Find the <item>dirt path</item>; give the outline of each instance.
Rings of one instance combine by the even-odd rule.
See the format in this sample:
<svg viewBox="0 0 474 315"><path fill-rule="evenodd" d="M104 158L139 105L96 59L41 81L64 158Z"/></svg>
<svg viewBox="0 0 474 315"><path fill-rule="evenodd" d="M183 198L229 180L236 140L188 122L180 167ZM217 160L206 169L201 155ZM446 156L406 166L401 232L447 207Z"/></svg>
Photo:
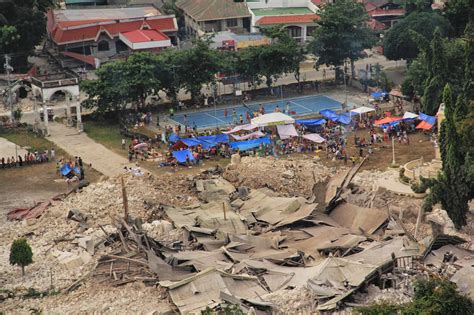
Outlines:
<svg viewBox="0 0 474 315"><path fill-rule="evenodd" d="M118 175L122 172L123 167L129 164L128 160L118 154L113 152L90 138L84 133L77 133L76 129L69 128L62 124L56 123L50 123L49 129L50 135L48 139L60 147L72 156L81 156L85 164L92 164L92 168L105 175L111 177Z"/></svg>

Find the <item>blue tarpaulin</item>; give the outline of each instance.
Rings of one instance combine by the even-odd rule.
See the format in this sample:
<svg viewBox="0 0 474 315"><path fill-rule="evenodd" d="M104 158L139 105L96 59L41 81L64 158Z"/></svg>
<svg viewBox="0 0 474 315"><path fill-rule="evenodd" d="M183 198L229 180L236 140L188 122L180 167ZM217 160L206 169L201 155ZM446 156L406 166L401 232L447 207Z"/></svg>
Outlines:
<svg viewBox="0 0 474 315"><path fill-rule="evenodd" d="M339 116L339 115L334 112L333 110L325 109L326 110L321 110L319 113L323 116L330 120L336 121Z"/></svg>
<svg viewBox="0 0 474 315"><path fill-rule="evenodd" d="M226 134L217 134L219 135L203 136L197 137L196 139L205 141L209 142L220 143L228 143L229 141L229 136Z"/></svg>
<svg viewBox="0 0 474 315"><path fill-rule="evenodd" d="M351 123L351 117L343 114L339 115L338 114L338 118L334 121L336 121L346 125Z"/></svg>
<svg viewBox="0 0 474 315"><path fill-rule="evenodd" d="M182 139L177 135L174 133L172 133L169 137L168 141L172 143L176 143L178 141Z"/></svg>
<svg viewBox="0 0 474 315"><path fill-rule="evenodd" d="M434 125L436 121L436 117L427 115L423 113L420 112L419 115L418 119L419 119L426 122L431 125Z"/></svg>
<svg viewBox="0 0 474 315"><path fill-rule="evenodd" d="M370 95L374 98L377 98L384 97L388 95L387 92L377 91L375 92L374 92Z"/></svg>
<svg viewBox="0 0 474 315"><path fill-rule="evenodd" d="M230 145L232 149L239 149L242 151L244 151L255 148L257 148L263 143L268 144L272 143L269 137L263 137L263 138L251 140L243 141L230 142Z"/></svg>
<svg viewBox="0 0 474 315"><path fill-rule="evenodd" d="M61 169L60 168L61 175L65 176L69 174L72 170L75 174L79 175L80 173L80 171L78 167L71 168L69 164L65 163L67 164L63 165Z"/></svg>
<svg viewBox="0 0 474 315"><path fill-rule="evenodd" d="M189 147L190 147L196 146L202 144L202 141L200 141L195 138L184 138L180 140Z"/></svg>
<svg viewBox="0 0 474 315"><path fill-rule="evenodd" d="M326 121L325 119L303 119L301 120L296 120L296 124L308 126L314 126L321 125L327 122Z"/></svg>
<svg viewBox="0 0 474 315"><path fill-rule="evenodd" d="M194 158L190 150L182 150L180 151L173 151L172 153L173 155L179 163L185 163L186 161L186 157L189 156L189 160L193 162Z"/></svg>

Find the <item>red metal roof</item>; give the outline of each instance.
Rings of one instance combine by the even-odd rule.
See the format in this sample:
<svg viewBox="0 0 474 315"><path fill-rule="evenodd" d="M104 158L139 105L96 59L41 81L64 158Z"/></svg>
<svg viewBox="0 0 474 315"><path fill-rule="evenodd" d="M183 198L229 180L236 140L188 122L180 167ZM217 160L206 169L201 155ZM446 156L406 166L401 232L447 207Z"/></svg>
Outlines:
<svg viewBox="0 0 474 315"><path fill-rule="evenodd" d="M90 55L85 55L77 53L66 51L61 53L64 55L92 65L95 69L97 67L96 60L96 59L94 56Z"/></svg>
<svg viewBox="0 0 474 315"><path fill-rule="evenodd" d="M58 44L63 44L88 40L95 40L102 31L113 37L117 37L119 33L123 33L147 28L162 32L173 31L177 31L177 26L174 17L167 17L161 16L157 18L148 18L128 20L101 20L101 19L73 21L64 21L56 22L54 19L54 15L48 12L48 29L54 42Z"/></svg>
<svg viewBox="0 0 474 315"><path fill-rule="evenodd" d="M319 16L315 14L306 14L302 15L293 15L271 16L265 16L260 19L255 23L258 25L264 25L285 24L289 24L298 23L296 24L305 23L314 23L314 21L319 19Z"/></svg>
<svg viewBox="0 0 474 315"><path fill-rule="evenodd" d="M126 37L130 42L135 43L143 42L158 41L169 40L168 36L158 31L154 30L134 30L136 31L126 32L121 34Z"/></svg>
<svg viewBox="0 0 474 315"><path fill-rule="evenodd" d="M382 30L386 29L387 26L383 23L374 19L372 19L368 21L367 24L372 30Z"/></svg>
<svg viewBox="0 0 474 315"><path fill-rule="evenodd" d="M376 16L392 16L390 15L400 16L405 14L405 9L386 9L388 10L382 9L376 9L368 12L369 16L373 17Z"/></svg>

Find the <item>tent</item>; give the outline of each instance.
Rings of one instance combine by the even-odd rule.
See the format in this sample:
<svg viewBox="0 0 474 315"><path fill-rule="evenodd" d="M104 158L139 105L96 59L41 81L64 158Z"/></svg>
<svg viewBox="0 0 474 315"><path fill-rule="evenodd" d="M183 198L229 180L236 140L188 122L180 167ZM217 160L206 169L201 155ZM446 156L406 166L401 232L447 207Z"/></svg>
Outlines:
<svg viewBox="0 0 474 315"><path fill-rule="evenodd" d="M427 123L429 122L423 121L421 121L416 127L416 129L421 129L428 130L432 128L433 126L434 125Z"/></svg>
<svg viewBox="0 0 474 315"><path fill-rule="evenodd" d="M67 163L63 165L60 170L61 175L69 178L73 177L75 175L80 175L80 170L77 166L75 167L70 167L72 166L68 163Z"/></svg>
<svg viewBox="0 0 474 315"><path fill-rule="evenodd" d="M326 110L321 110L319 113L323 116L330 120L337 121L337 120L339 117L340 116L333 111L334 110L324 109Z"/></svg>
<svg viewBox="0 0 474 315"><path fill-rule="evenodd" d="M257 128L257 126L250 124L244 124L246 125L242 125L236 126L232 129L228 131L223 132L223 134L229 134L244 130L247 131L253 130L253 129Z"/></svg>
<svg viewBox="0 0 474 315"><path fill-rule="evenodd" d="M265 136L266 134L260 131L257 131L252 133L242 136L234 135L231 136L236 140L239 141L251 139L256 139Z"/></svg>
<svg viewBox="0 0 474 315"><path fill-rule="evenodd" d="M244 141L230 142L230 145L232 149L239 149L242 151L248 150L250 149L257 148L263 143L268 144L272 143L269 137L265 137L260 139L250 140Z"/></svg>
<svg viewBox="0 0 474 315"><path fill-rule="evenodd" d="M371 95L373 98L378 99L382 97L386 97L388 94L387 92L379 91L375 91L377 92L373 92Z"/></svg>
<svg viewBox="0 0 474 315"><path fill-rule="evenodd" d="M307 126L314 126L321 125L327 122L326 121L325 119L303 119L301 120L296 120L296 124Z"/></svg>
<svg viewBox="0 0 474 315"><path fill-rule="evenodd" d="M414 113L410 112L405 112L403 116L403 120L414 119L418 118L418 115Z"/></svg>
<svg viewBox="0 0 474 315"><path fill-rule="evenodd" d="M290 116L284 114L279 112L274 112L276 113L271 113L262 115L252 119L250 124L260 127L291 124L295 123L295 119Z"/></svg>
<svg viewBox="0 0 474 315"><path fill-rule="evenodd" d="M132 148L135 150L147 150L148 148L148 144L146 143L140 143L136 145Z"/></svg>
<svg viewBox="0 0 474 315"><path fill-rule="evenodd" d="M172 154L176 159L179 163L185 163L186 161L186 157L189 156L189 160L193 162L194 158L190 150L182 150L180 151L173 151Z"/></svg>
<svg viewBox="0 0 474 315"><path fill-rule="evenodd" d="M168 141L172 143L176 143L178 141L182 139L177 135L174 133L172 133L169 137Z"/></svg>
<svg viewBox="0 0 474 315"><path fill-rule="evenodd" d="M219 143L228 143L229 141L229 136L226 134L220 134L216 135L204 136L196 137L197 140L210 142Z"/></svg>
<svg viewBox="0 0 474 315"><path fill-rule="evenodd" d="M278 125L277 128L278 133L281 139L287 139L293 137L298 137L298 134L293 124L289 124L285 125Z"/></svg>
<svg viewBox="0 0 474 315"><path fill-rule="evenodd" d="M421 120L426 122L431 125L434 125L436 120L436 117L427 115L423 113L420 113L418 118Z"/></svg>
<svg viewBox="0 0 474 315"><path fill-rule="evenodd" d="M385 118L378 120L377 119L374 123L374 125L379 126L392 123L393 122L398 121L403 119L400 117L385 117Z"/></svg>
<svg viewBox="0 0 474 315"><path fill-rule="evenodd" d="M342 115L338 115L338 117L336 121L341 123L347 125L351 123L351 117L347 115L341 114Z"/></svg>
<svg viewBox="0 0 474 315"><path fill-rule="evenodd" d="M189 147L191 147L196 146L201 144L202 146L202 141L199 140L195 138L184 138L180 140Z"/></svg>
<svg viewBox="0 0 474 315"><path fill-rule="evenodd" d="M315 134L309 134L303 135L303 138L311 141L317 143L322 143L326 141L325 139L318 134L314 133Z"/></svg>
<svg viewBox="0 0 474 315"><path fill-rule="evenodd" d="M353 109L349 112L355 113L360 115L366 113L371 112L376 110L373 108L368 107L364 106L362 106L355 109Z"/></svg>

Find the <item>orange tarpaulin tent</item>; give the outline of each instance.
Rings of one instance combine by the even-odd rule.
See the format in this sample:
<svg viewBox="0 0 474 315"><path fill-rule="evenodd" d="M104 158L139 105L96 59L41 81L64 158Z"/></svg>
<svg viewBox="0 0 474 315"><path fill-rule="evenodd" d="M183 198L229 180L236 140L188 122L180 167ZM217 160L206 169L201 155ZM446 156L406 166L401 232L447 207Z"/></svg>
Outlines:
<svg viewBox="0 0 474 315"><path fill-rule="evenodd" d="M390 123L395 121L402 120L402 118L400 117L385 117L385 118L378 120L377 119L374 123L374 125L382 125Z"/></svg>
<svg viewBox="0 0 474 315"><path fill-rule="evenodd" d="M434 126L424 121L421 121L416 127L416 129L421 129L428 130L432 128Z"/></svg>

